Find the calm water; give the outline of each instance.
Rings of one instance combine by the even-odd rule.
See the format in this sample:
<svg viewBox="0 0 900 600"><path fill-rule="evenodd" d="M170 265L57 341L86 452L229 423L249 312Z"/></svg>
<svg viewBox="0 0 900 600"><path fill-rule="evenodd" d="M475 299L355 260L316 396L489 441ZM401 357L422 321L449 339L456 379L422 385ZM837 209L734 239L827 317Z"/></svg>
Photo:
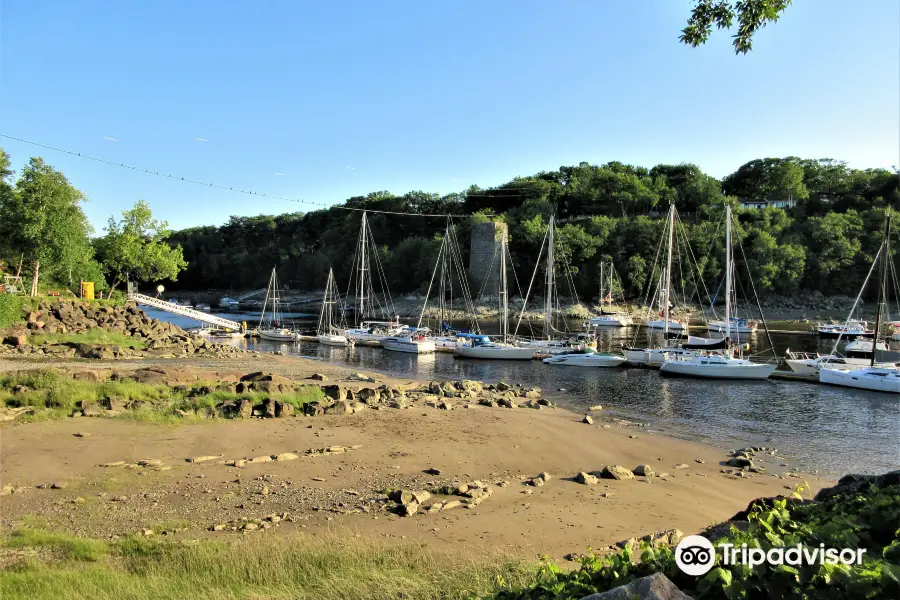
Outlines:
<svg viewBox="0 0 900 600"><path fill-rule="evenodd" d="M285 344L239 339L234 344L247 349L282 352L346 365L350 368L420 379L474 379L491 382L504 381L542 387L546 396L576 409L602 403L606 412L648 423L650 429L727 448L749 445L775 446L792 464L806 471L816 470L833 475L855 472L879 473L900 467L900 400L892 395L786 381L758 381L736 382L665 378L653 369L589 369L545 365L539 361L483 361L460 359L446 353L418 356L366 347L334 348L311 343ZM832 343L810 335L772 334L777 353L781 357L786 349L830 352ZM634 327L600 331L600 349L615 349L634 340ZM148 314L188 327L198 325L185 318L150 310ZM753 353L769 349L764 332L748 339ZM315 327L308 316L297 315L298 325ZM250 322L256 315L222 315ZM641 332L637 342L644 343L647 337Z"/></svg>

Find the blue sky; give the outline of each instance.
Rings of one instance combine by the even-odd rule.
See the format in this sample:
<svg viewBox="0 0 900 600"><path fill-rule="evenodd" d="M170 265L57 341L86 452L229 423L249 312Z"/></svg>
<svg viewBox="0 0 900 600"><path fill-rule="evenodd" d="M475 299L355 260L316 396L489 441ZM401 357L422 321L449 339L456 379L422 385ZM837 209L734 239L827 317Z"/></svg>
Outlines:
<svg viewBox="0 0 900 600"><path fill-rule="evenodd" d="M795 0L779 22L758 33L751 54L735 57L728 32L719 32L706 46L691 50L676 40L693 4L685 0L612 1L460 0L451 3L343 1L123 1L0 0L0 133L111 160L211 182L327 204L376 190L453 192L584 161L598 163L614 160L643 165L689 162L720 178L750 159L768 156L833 157L860 168L900 166L900 5L897 1ZM142 198L175 228L225 222L229 216L309 210L309 206L219 191L123 170L0 138L18 168L32 155L43 155L89 197L85 212L99 231L110 216Z"/></svg>

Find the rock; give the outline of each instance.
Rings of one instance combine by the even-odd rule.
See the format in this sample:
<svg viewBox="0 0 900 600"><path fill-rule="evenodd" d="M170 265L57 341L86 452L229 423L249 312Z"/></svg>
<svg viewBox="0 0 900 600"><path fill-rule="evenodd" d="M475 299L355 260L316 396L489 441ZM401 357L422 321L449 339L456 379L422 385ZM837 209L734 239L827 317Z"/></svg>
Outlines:
<svg viewBox="0 0 900 600"><path fill-rule="evenodd" d="M319 381L326 381L328 378L323 374L318 373L314 373L307 378L309 379Z"/></svg>
<svg viewBox="0 0 900 600"><path fill-rule="evenodd" d="M552 475L547 472L543 472L537 476L536 479L540 479L544 481L545 483L550 481L552 479Z"/></svg>
<svg viewBox="0 0 900 600"><path fill-rule="evenodd" d="M419 504L415 502L400 505L398 509L398 515L408 517L416 513L419 507Z"/></svg>
<svg viewBox="0 0 900 600"><path fill-rule="evenodd" d="M250 522L246 522L241 528L242 530L247 531L253 531L259 529L259 527L256 523Z"/></svg>
<svg viewBox="0 0 900 600"><path fill-rule="evenodd" d="M504 392L502 391L507 391L511 389L511 386L505 382L502 381L498 383L495 386L498 391Z"/></svg>
<svg viewBox="0 0 900 600"><path fill-rule="evenodd" d="M186 459L186 462L193 463L199 463L212 461L217 459L222 458L223 455L206 455L202 456L192 457Z"/></svg>
<svg viewBox="0 0 900 600"><path fill-rule="evenodd" d="M651 477L655 476L655 472L653 470L649 465L643 464L644 465L639 465L632 471L634 475L646 477Z"/></svg>
<svg viewBox="0 0 900 600"><path fill-rule="evenodd" d="M441 470L437 468L430 468L425 470L424 469L424 473L435 476L441 475Z"/></svg>
<svg viewBox="0 0 900 600"><path fill-rule="evenodd" d="M891 486L900 484L900 470L895 470L879 475L872 475L850 474L841 477L836 485L830 488L824 488L817 493L814 500L818 502L824 502L837 495L852 494L868 490L870 486L882 489Z"/></svg>
<svg viewBox="0 0 900 600"><path fill-rule="evenodd" d="M137 465L142 467L161 466L163 465L163 461L159 459L144 459L137 462Z"/></svg>
<svg viewBox="0 0 900 600"><path fill-rule="evenodd" d="M272 458L269 454L264 456L260 456L249 459L247 462L253 464L272 462Z"/></svg>
<svg viewBox="0 0 900 600"><path fill-rule="evenodd" d="M348 378L348 379L356 381L372 383L376 382L376 379L361 373L352 373Z"/></svg>
<svg viewBox="0 0 900 600"><path fill-rule="evenodd" d="M463 503L459 500L449 500L443 504L442 510L446 511L451 509L460 507Z"/></svg>
<svg viewBox="0 0 900 600"><path fill-rule="evenodd" d="M589 485L593 485L598 483L599 479L595 476L584 472L579 472L575 478L578 483Z"/></svg>
<svg viewBox="0 0 900 600"><path fill-rule="evenodd" d="M267 418L275 418L276 414L276 401L272 398L268 398L264 405L264 416Z"/></svg>
<svg viewBox="0 0 900 600"><path fill-rule="evenodd" d="M589 407L588 411L602 411L603 409L602 405L596 405Z"/></svg>
<svg viewBox="0 0 900 600"><path fill-rule="evenodd" d="M78 381L100 382L105 380L106 376L97 371L89 370L79 371L73 373L72 378Z"/></svg>
<svg viewBox="0 0 900 600"><path fill-rule="evenodd" d="M494 407L495 405L494 401L488 398L483 398L479 399L478 404L483 406Z"/></svg>
<svg viewBox="0 0 900 600"><path fill-rule="evenodd" d="M77 432L73 434L75 437L84 438L88 437L92 434L85 432Z"/></svg>
<svg viewBox="0 0 900 600"><path fill-rule="evenodd" d="M273 455L273 459L280 462L294 460L299 458L298 454L288 452L284 453Z"/></svg>
<svg viewBox="0 0 900 600"><path fill-rule="evenodd" d="M279 400L275 400L275 418L285 418L294 415L294 406L286 402Z"/></svg>
<svg viewBox="0 0 900 600"><path fill-rule="evenodd" d="M242 418L247 419L252 417L253 409L253 404L252 400L244 398L239 401L238 406L237 413L241 419Z"/></svg>
<svg viewBox="0 0 900 600"><path fill-rule="evenodd" d="M379 396L378 392L374 389L370 388L361 388L356 394L357 399L361 402L366 403L377 403Z"/></svg>
<svg viewBox="0 0 900 600"><path fill-rule="evenodd" d="M581 422L585 424L589 424L589 425L593 424L593 420L590 415L585 414Z"/></svg>
<svg viewBox="0 0 900 600"><path fill-rule="evenodd" d="M536 477L527 481L527 484L532 486L535 487L541 487L545 484L544 480L538 477Z"/></svg>
<svg viewBox="0 0 900 600"><path fill-rule="evenodd" d="M619 465L606 465L603 469L601 474L603 478L621 480L634 479L634 474L629 470Z"/></svg>
<svg viewBox="0 0 900 600"><path fill-rule="evenodd" d="M453 406L453 405L450 401L446 400L442 400L437 404L437 408L439 409L446 410L452 410Z"/></svg>
<svg viewBox="0 0 900 600"><path fill-rule="evenodd" d="M752 459L741 456L737 456L729 459L726 464L728 466L740 468L749 467L753 466Z"/></svg>
<svg viewBox="0 0 900 600"><path fill-rule="evenodd" d="M67 487L67 483L63 481L59 482L55 482L50 485L51 490L52 489L64 489Z"/></svg>
<svg viewBox="0 0 900 600"><path fill-rule="evenodd" d="M679 463L681 464L673 465L673 469L681 470L690 468L689 467L689 465L685 463Z"/></svg>
<svg viewBox="0 0 900 600"><path fill-rule="evenodd" d="M345 400L338 400L331 406L324 409L325 414L333 414L344 415L353 413L350 403Z"/></svg>
<svg viewBox="0 0 900 600"><path fill-rule="evenodd" d="M325 411L324 407L318 402L308 402L303 407L303 411L304 415L311 416L316 416L323 415Z"/></svg>
<svg viewBox="0 0 900 600"><path fill-rule="evenodd" d="M508 398L502 398L497 401L498 405L505 408L517 408L517 404L512 400Z"/></svg>
<svg viewBox="0 0 900 600"><path fill-rule="evenodd" d="M346 399L346 392L344 387L338 384L334 384L332 385L322 386L321 391L328 397L336 401L341 401Z"/></svg>
<svg viewBox="0 0 900 600"><path fill-rule="evenodd" d="M659 572L652 575L637 579L628 584L603 592L584 597L580 600L691 600L691 597L682 592L664 575Z"/></svg>

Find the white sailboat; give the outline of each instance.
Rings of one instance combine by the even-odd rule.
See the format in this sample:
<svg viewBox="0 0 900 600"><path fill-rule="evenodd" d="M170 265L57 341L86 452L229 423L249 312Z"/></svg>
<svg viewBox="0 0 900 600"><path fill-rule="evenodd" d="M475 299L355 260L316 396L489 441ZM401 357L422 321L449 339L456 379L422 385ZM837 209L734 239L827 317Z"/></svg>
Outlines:
<svg viewBox="0 0 900 600"><path fill-rule="evenodd" d="M589 324L596 327L625 327L633 324L632 316L618 312L613 312L607 313L603 311L604 304L608 301L612 305L613 301L614 277L615 272L611 260L607 270L609 287L606 295L604 295L604 270L605 264L601 262L600 269L600 299L601 315L590 319Z"/></svg>
<svg viewBox="0 0 900 600"><path fill-rule="evenodd" d="M299 334L285 327L281 306L280 292L275 268L273 268L266 294L260 319L260 325L257 330L257 334L261 339L278 342L290 342L299 341ZM268 319L266 309L271 301L272 308Z"/></svg>
<svg viewBox="0 0 900 600"><path fill-rule="evenodd" d="M350 285L355 284L356 303L355 316L358 321L358 327L346 329L344 336L357 343L365 343L373 345L380 345L379 340L384 337L406 333L411 328L400 324L399 317L393 318L395 312L391 298L384 279L373 236L367 220L367 213L363 211L356 253L354 257L353 274ZM373 256L382 291L383 301L379 300L374 288L371 265ZM379 321L375 314L380 312L384 319Z"/></svg>
<svg viewBox="0 0 900 600"><path fill-rule="evenodd" d="M335 325L335 313L337 304L341 301L334 278L332 269L330 267L328 275L317 332L317 339L319 343L330 346L345 347L353 345L353 342L349 340L342 332L341 328ZM343 315L342 311L336 311L340 313L339 321L342 325L343 319Z"/></svg>
<svg viewBox="0 0 900 600"><path fill-rule="evenodd" d="M466 338L462 338L453 351L456 356L466 358L497 360L529 360L533 358L536 350L526 347L518 347L508 343L510 338L508 328L508 294L506 264L506 239L503 235L500 244L500 272L498 296L500 324L502 342L492 342L485 336L473 336Z"/></svg>
<svg viewBox="0 0 900 600"><path fill-rule="evenodd" d="M668 243L667 248L667 260L665 270L661 275L658 290L662 315L662 320L648 320L648 327L652 329L662 329L667 343L669 331L684 331L684 325L680 322L670 318L670 310L672 306L670 299L670 294L672 274L672 266L676 211L675 206L671 204L667 220ZM690 356L696 353L691 350L687 350L674 345L667 345L660 348L642 348L631 346L623 346L623 353L628 363L643 366L658 367L664 362L666 354Z"/></svg>
<svg viewBox="0 0 900 600"><path fill-rule="evenodd" d="M824 366L818 371L820 383L866 390L900 394L900 368L894 366L876 365L876 352L872 350L869 366L861 368L842 370ZM880 272L878 282L878 297L875 323L872 332L874 342L874 348L878 348L878 337L880 330L882 315L882 309L885 303L885 290L887 283L887 262L891 260L890 247L890 228L892 215L888 213L886 220L884 238L866 280L863 285L863 291L879 258L881 259ZM863 293L861 289L857 302ZM836 349L839 340L835 344Z"/></svg>
<svg viewBox="0 0 900 600"><path fill-rule="evenodd" d="M767 379L776 368L775 364L756 363L742 358L734 358L732 348L728 348L720 355L697 355L685 357L667 356L660 367L660 374L721 379ZM731 207L726 204L726 259L725 338L730 341L733 270L731 228Z"/></svg>
<svg viewBox="0 0 900 600"><path fill-rule="evenodd" d="M411 333L407 335L398 335L380 338L380 343L385 350L419 354L423 354L434 353L436 348L434 341L430 340L421 333Z"/></svg>
<svg viewBox="0 0 900 600"><path fill-rule="evenodd" d="M547 258L545 276L543 339L518 338L516 345L526 348L532 348L537 352L555 354L596 350L596 336L589 331L576 334L558 330L553 326L555 313L559 311L560 304L556 278L555 241L555 217L550 216L548 225L535 268L517 323L514 335L517 336L540 264L540 260L545 246L547 250ZM577 299L577 294L573 294Z"/></svg>

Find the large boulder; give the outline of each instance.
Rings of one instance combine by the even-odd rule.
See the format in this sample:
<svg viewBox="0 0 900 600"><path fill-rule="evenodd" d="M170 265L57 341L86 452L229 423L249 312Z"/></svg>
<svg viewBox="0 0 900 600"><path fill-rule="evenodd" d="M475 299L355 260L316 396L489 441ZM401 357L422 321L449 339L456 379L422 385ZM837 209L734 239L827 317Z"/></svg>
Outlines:
<svg viewBox="0 0 900 600"><path fill-rule="evenodd" d="M631 470L628 469L619 465L608 465L603 468L601 475L603 478L621 480L634 479L634 475Z"/></svg>
<svg viewBox="0 0 900 600"><path fill-rule="evenodd" d="M346 399L346 391L344 387L339 384L334 384L332 385L326 385L321 388L323 393L328 397L336 401L341 401Z"/></svg>
<svg viewBox="0 0 900 600"><path fill-rule="evenodd" d="M603 592L584 597L580 600L691 600L691 597L682 592L674 583L661 573L655 573L652 575L635 580L628 584Z"/></svg>

